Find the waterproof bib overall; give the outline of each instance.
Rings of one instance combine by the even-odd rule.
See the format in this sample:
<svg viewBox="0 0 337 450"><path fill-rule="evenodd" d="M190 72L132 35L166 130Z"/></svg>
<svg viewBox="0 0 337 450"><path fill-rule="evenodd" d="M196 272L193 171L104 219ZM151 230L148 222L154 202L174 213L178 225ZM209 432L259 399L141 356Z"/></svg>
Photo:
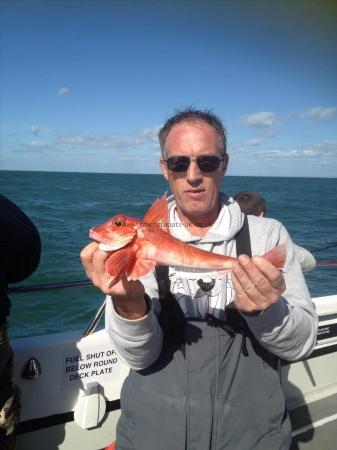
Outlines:
<svg viewBox="0 0 337 450"><path fill-rule="evenodd" d="M160 299L162 310L159 320L164 331L164 340L161 354L155 363L141 371L131 370L123 385L121 396L121 415L117 428L117 450L289 450L291 439L291 430L279 376L279 360L258 344L241 315L233 308L226 308L226 322L207 315L204 320L186 320L170 289L167 268L158 268L157 273ZM251 254L247 220L236 239L237 254Z"/></svg>

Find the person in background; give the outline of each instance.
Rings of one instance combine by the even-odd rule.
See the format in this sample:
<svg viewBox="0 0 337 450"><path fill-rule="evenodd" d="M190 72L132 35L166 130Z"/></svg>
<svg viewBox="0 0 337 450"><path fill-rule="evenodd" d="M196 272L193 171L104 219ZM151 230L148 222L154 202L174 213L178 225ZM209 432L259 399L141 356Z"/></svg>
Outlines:
<svg viewBox="0 0 337 450"><path fill-rule="evenodd" d="M248 191L243 191L233 197L239 204L242 212L248 215L254 215L260 217L265 217L266 213L266 203L265 199L256 192ZM293 242L296 257L300 263L303 272L307 272L311 271L315 269L317 263L315 258L309 251Z"/></svg>
<svg viewBox="0 0 337 450"><path fill-rule="evenodd" d="M11 450L15 448L15 430L19 417L20 404L14 380L13 352L8 339L7 328L7 319L9 315L11 304L7 294L8 284L22 281L34 272L38 266L40 258L41 248L40 235L32 222L17 205L4 196L0 194L0 450Z"/></svg>
<svg viewBox="0 0 337 450"><path fill-rule="evenodd" d="M315 345L318 320L300 265L295 258L292 242L284 226L274 219L261 219L243 214L237 202L219 190L229 162L225 130L219 118L211 112L189 108L178 112L167 120L159 134L162 153L161 170L173 194L168 203L170 233L182 241L210 252L237 257L230 274L204 279L205 275L179 267L157 267L154 273L135 281L128 281L125 276L111 287L104 265L110 253L100 250L97 242L91 242L81 252L82 263L89 278L107 296L106 311L106 329L113 341L120 356L131 369L121 391L121 414L117 427L116 450L212 450L286 450L290 446L291 428L280 380L280 359L298 360L310 354ZM287 253L283 273L263 257L247 255L261 255L281 243L285 244ZM252 252L246 247L246 254L241 250L249 241Z"/></svg>

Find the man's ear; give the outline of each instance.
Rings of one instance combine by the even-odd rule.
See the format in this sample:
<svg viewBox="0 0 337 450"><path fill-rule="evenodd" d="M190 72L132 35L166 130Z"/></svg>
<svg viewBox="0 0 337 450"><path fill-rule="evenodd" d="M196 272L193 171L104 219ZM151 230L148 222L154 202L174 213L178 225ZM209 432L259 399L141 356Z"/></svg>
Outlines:
<svg viewBox="0 0 337 450"><path fill-rule="evenodd" d="M225 175L225 173L226 173L229 160L229 156L227 152L224 156L223 167L223 175Z"/></svg>
<svg viewBox="0 0 337 450"><path fill-rule="evenodd" d="M166 180L168 180L168 169L166 163L162 158L160 161L160 165L162 173Z"/></svg>

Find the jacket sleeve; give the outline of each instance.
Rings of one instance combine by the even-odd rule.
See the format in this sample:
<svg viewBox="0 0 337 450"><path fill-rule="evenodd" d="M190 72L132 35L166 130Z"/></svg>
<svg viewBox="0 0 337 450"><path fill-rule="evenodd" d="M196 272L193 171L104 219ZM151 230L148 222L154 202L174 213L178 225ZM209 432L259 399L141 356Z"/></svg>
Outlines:
<svg viewBox="0 0 337 450"><path fill-rule="evenodd" d="M262 346L275 355L285 360L294 361L302 359L308 356L314 348L316 341L318 322L317 314L309 292L299 263L296 257L293 244L286 229L278 222L273 220L269 220L268 240L269 249L278 244L285 242L287 246L287 256L284 269L284 276L286 285L286 289L277 303L273 304L270 308L260 315L253 317L244 316L248 325L255 336Z"/></svg>
<svg viewBox="0 0 337 450"><path fill-rule="evenodd" d="M0 194L0 324L5 323L10 312L11 302L8 296L8 284L20 282L32 274L37 268L40 260L41 248L40 236L38 230L28 216L14 203L6 197Z"/></svg>
<svg viewBox="0 0 337 450"><path fill-rule="evenodd" d="M302 247L294 243L294 245L295 255L299 262L301 266L303 272L307 272L311 271L315 269L317 263L315 258L309 251Z"/></svg>
<svg viewBox="0 0 337 450"><path fill-rule="evenodd" d="M146 292L146 300L148 307L148 313L142 318L135 320L129 320L124 318L117 314L110 296L107 296L106 302L105 321L105 328L114 343L119 354L122 359L131 369L136 370L144 369L154 363L159 356L162 347L163 335L162 330L157 318L160 310L155 277L152 274L139 280L143 282Z"/></svg>
<svg viewBox="0 0 337 450"><path fill-rule="evenodd" d="M40 260L41 248L40 236L38 230L30 219L17 205L7 198L0 194L0 245L1 249L0 268L0 274L1 284L16 283L22 281L33 273L37 268Z"/></svg>

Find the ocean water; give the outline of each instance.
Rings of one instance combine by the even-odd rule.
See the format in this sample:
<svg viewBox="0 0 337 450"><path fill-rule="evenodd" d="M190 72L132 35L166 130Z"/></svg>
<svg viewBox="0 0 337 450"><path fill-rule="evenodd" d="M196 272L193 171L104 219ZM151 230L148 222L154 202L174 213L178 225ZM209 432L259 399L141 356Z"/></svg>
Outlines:
<svg viewBox="0 0 337 450"><path fill-rule="evenodd" d="M38 227L42 241L42 253L40 266L32 276L20 284L25 285L42 283L81 280L85 278L79 257L80 251L89 241L88 230L119 212L141 218L153 201L169 188L161 175L105 174L33 172L0 171L0 192L19 205ZM257 191L267 199L267 215L281 221L289 231L294 241L310 250L336 243L334 247L314 254L318 260L337 260L337 179L310 178L240 177L224 177L222 189L232 196L243 190ZM102 294L92 286L21 294L11 294L12 308L10 319L10 333L12 338L60 332L79 328L84 330L103 300ZM337 290L337 266L318 268L305 275L312 297L335 294Z"/></svg>

